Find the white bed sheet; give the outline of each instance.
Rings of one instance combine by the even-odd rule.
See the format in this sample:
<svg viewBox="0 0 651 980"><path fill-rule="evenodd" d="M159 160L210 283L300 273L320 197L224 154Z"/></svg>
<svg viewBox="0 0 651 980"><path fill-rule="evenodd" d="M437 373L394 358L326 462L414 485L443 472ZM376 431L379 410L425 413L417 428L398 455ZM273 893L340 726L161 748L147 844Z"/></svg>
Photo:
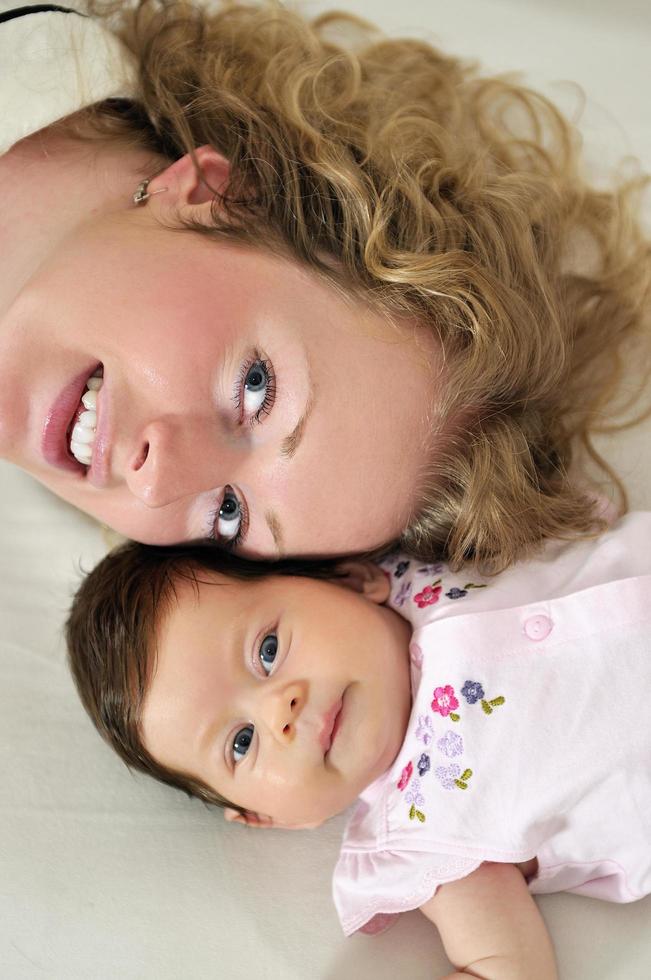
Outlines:
<svg viewBox="0 0 651 980"><path fill-rule="evenodd" d="M89 568L105 548L98 528L6 464L0 464L0 977L7 980L183 980L196 977L275 980L383 980L407 975L412 980L439 975L447 968L436 933L417 913L406 916L383 937L342 939L330 900L330 880L343 818L333 821L323 833L255 832L223 824L220 816L149 780L130 775L97 737L79 707L66 668L60 629L80 565ZM567 78L581 82L592 100L583 122L592 162L601 175L624 153L636 152L651 170L650 68L651 16L646 0L615 5L606 0L457 0L449 4L416 0L397 5L385 0L341 0L343 6L377 20L390 31L430 37L457 53L480 58L490 70L524 69L536 85ZM647 980L651 975L651 898L631 906L616 906L562 894L539 902L555 939L563 980ZM606 443L607 457L616 461L630 488L633 507L651 507L651 423ZM552 87L562 100L573 97L566 88ZM311 2L309 10L326 9L330 4Z"/></svg>

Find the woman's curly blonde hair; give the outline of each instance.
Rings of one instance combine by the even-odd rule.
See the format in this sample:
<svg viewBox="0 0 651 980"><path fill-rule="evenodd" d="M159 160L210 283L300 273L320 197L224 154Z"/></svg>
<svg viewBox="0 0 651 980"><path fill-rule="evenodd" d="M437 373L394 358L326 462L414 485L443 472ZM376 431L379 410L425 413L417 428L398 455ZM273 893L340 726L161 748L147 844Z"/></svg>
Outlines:
<svg viewBox="0 0 651 980"><path fill-rule="evenodd" d="M412 518L399 543L421 559L443 554L454 566L469 559L494 572L533 551L545 539L600 531L593 495L575 479L577 466L591 458L623 489L590 442L592 433L620 426L648 378L651 248L634 217L648 178L635 177L608 191L591 188L580 169L578 133L549 100L508 77L483 78L474 67L415 40L389 40L358 19L339 14L323 15L310 23L274 2L244 4L225 0L205 7L183 0L142 0L134 5L93 3L138 57L140 92L135 106L112 102L99 108L95 125L136 134L139 140L173 158L210 143L230 160L231 178L227 191L215 199L213 235L288 255L390 314L416 317L442 341L448 380L441 407L442 436L426 465Z"/></svg>

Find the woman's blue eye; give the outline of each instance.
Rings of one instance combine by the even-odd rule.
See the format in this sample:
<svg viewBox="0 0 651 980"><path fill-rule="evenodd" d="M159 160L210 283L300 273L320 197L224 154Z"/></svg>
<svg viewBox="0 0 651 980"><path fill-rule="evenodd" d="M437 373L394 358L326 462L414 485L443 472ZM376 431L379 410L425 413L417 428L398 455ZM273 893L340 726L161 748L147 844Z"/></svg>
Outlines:
<svg viewBox="0 0 651 980"><path fill-rule="evenodd" d="M265 637L260 645L258 656L263 668L267 674L271 673L276 657L278 646L278 641L275 634L270 634Z"/></svg>
<svg viewBox="0 0 651 980"><path fill-rule="evenodd" d="M225 489L224 496L217 516L216 527L218 538L231 541L238 536L241 527L242 519L242 510L240 502L228 485Z"/></svg>
<svg viewBox="0 0 651 980"><path fill-rule="evenodd" d="M241 408L244 418L252 422L258 422L263 415L268 415L275 401L275 378L272 367L269 361L258 357L244 368L240 380L240 389L236 397L236 403Z"/></svg>
<svg viewBox="0 0 651 980"><path fill-rule="evenodd" d="M244 387L246 392L255 393L260 392L265 390L268 382L268 372L264 361L258 359L248 370L245 377Z"/></svg>
<svg viewBox="0 0 651 980"><path fill-rule="evenodd" d="M249 725L238 731L233 740L232 750L234 763L237 763L242 760L247 753L251 745L253 738L254 730L253 726Z"/></svg>

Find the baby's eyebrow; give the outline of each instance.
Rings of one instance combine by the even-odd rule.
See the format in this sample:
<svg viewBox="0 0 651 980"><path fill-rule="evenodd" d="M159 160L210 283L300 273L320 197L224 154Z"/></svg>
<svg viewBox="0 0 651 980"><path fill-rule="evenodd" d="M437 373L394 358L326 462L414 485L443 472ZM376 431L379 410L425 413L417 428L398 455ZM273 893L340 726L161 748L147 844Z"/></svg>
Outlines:
<svg viewBox="0 0 651 980"><path fill-rule="evenodd" d="M207 754L212 757L214 750L214 744L219 733L228 725L229 704L219 704L219 710L215 713L211 712L211 716L200 726L194 743L197 756L201 759ZM234 624L231 637L223 642L222 658L227 670L233 670L233 666L237 661L241 662L246 653L244 647L248 625L248 618L241 618L240 622Z"/></svg>

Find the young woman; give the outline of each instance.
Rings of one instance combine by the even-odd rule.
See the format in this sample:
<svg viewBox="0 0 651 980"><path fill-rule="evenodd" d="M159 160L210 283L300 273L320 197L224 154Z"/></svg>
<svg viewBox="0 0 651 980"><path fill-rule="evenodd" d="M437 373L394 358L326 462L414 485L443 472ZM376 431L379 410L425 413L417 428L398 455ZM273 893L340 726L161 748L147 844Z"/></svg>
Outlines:
<svg viewBox="0 0 651 980"><path fill-rule="evenodd" d="M359 51L328 41L329 18L312 26L274 4L223 4L210 14L191 4L142 1L135 11L121 3L110 25L60 8L6 11L0 24L0 42L10 53L11 72L2 82L11 111L3 120L0 316L0 452L66 499L127 535L152 543L209 536L248 554L335 553L374 549L398 538L411 553L474 560L497 570L549 537L594 531L598 523L593 499L570 472L576 447L605 416L611 420L622 348L645 335L649 288L649 247L629 215L634 186L597 194L580 179L572 128L544 99L514 84L479 77L458 61L420 43L378 40L368 31Z"/></svg>

